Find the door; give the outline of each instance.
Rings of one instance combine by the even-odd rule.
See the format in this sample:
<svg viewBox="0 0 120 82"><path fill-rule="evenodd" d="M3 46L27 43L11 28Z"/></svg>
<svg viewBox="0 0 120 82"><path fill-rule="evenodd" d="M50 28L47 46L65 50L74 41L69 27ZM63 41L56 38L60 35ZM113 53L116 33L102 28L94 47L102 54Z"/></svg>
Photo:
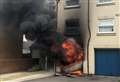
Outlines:
<svg viewBox="0 0 120 82"><path fill-rule="evenodd" d="M120 76L120 49L95 49L95 71L97 75L107 75L110 76L108 75L113 76Z"/></svg>

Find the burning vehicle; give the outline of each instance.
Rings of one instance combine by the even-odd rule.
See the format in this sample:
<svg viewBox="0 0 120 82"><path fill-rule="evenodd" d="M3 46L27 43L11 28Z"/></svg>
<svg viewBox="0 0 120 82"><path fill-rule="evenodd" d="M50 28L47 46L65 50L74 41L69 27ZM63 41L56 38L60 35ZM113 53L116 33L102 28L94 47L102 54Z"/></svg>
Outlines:
<svg viewBox="0 0 120 82"><path fill-rule="evenodd" d="M79 76L82 75L82 65L84 58L83 52L82 48L78 45L74 39L67 39L67 40L63 42L62 47L64 50L63 51L65 55L66 59L66 62L69 63L64 66L64 65L63 63L62 70L62 71L69 74L69 73L73 75L74 75L74 74Z"/></svg>
<svg viewBox="0 0 120 82"><path fill-rule="evenodd" d="M72 75L81 76L82 74L82 66L84 59L84 53L82 48L81 47L73 38L60 37L58 38L62 38L61 43L60 40L53 44L52 49L53 52L60 53L56 55L58 55L58 65L60 68L60 73L64 75Z"/></svg>

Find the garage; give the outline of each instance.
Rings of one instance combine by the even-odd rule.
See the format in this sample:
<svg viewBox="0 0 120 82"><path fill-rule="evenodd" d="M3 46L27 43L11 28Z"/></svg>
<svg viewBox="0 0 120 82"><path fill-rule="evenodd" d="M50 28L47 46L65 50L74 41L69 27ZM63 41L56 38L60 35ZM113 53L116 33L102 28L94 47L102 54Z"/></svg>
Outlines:
<svg viewBox="0 0 120 82"><path fill-rule="evenodd" d="M95 49L95 71L96 75L100 75L113 76L120 76L120 49Z"/></svg>

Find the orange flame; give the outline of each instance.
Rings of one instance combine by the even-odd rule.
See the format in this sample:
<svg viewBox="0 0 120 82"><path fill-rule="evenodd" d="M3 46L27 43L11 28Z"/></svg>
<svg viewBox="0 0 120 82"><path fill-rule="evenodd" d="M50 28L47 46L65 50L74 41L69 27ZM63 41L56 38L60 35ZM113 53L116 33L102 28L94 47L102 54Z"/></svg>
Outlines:
<svg viewBox="0 0 120 82"><path fill-rule="evenodd" d="M62 47L64 50L65 56L68 63L71 63L67 66L69 66L74 63L81 63L83 60L83 52L79 45L78 44L71 41L67 41L67 40L63 42ZM68 74L74 75L77 75L78 76L82 75L82 71L80 69L78 70L72 71Z"/></svg>

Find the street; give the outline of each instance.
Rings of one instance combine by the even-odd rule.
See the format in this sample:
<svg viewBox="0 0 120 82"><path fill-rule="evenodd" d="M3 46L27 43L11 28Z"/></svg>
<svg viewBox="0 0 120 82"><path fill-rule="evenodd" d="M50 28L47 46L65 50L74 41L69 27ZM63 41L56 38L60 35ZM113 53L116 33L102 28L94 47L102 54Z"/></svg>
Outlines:
<svg viewBox="0 0 120 82"><path fill-rule="evenodd" d="M27 81L23 81L26 82L118 82L118 77L112 77L98 76L94 76L86 77L88 76L84 77L68 77L62 76L58 76L56 77L51 77L40 79L33 80Z"/></svg>

